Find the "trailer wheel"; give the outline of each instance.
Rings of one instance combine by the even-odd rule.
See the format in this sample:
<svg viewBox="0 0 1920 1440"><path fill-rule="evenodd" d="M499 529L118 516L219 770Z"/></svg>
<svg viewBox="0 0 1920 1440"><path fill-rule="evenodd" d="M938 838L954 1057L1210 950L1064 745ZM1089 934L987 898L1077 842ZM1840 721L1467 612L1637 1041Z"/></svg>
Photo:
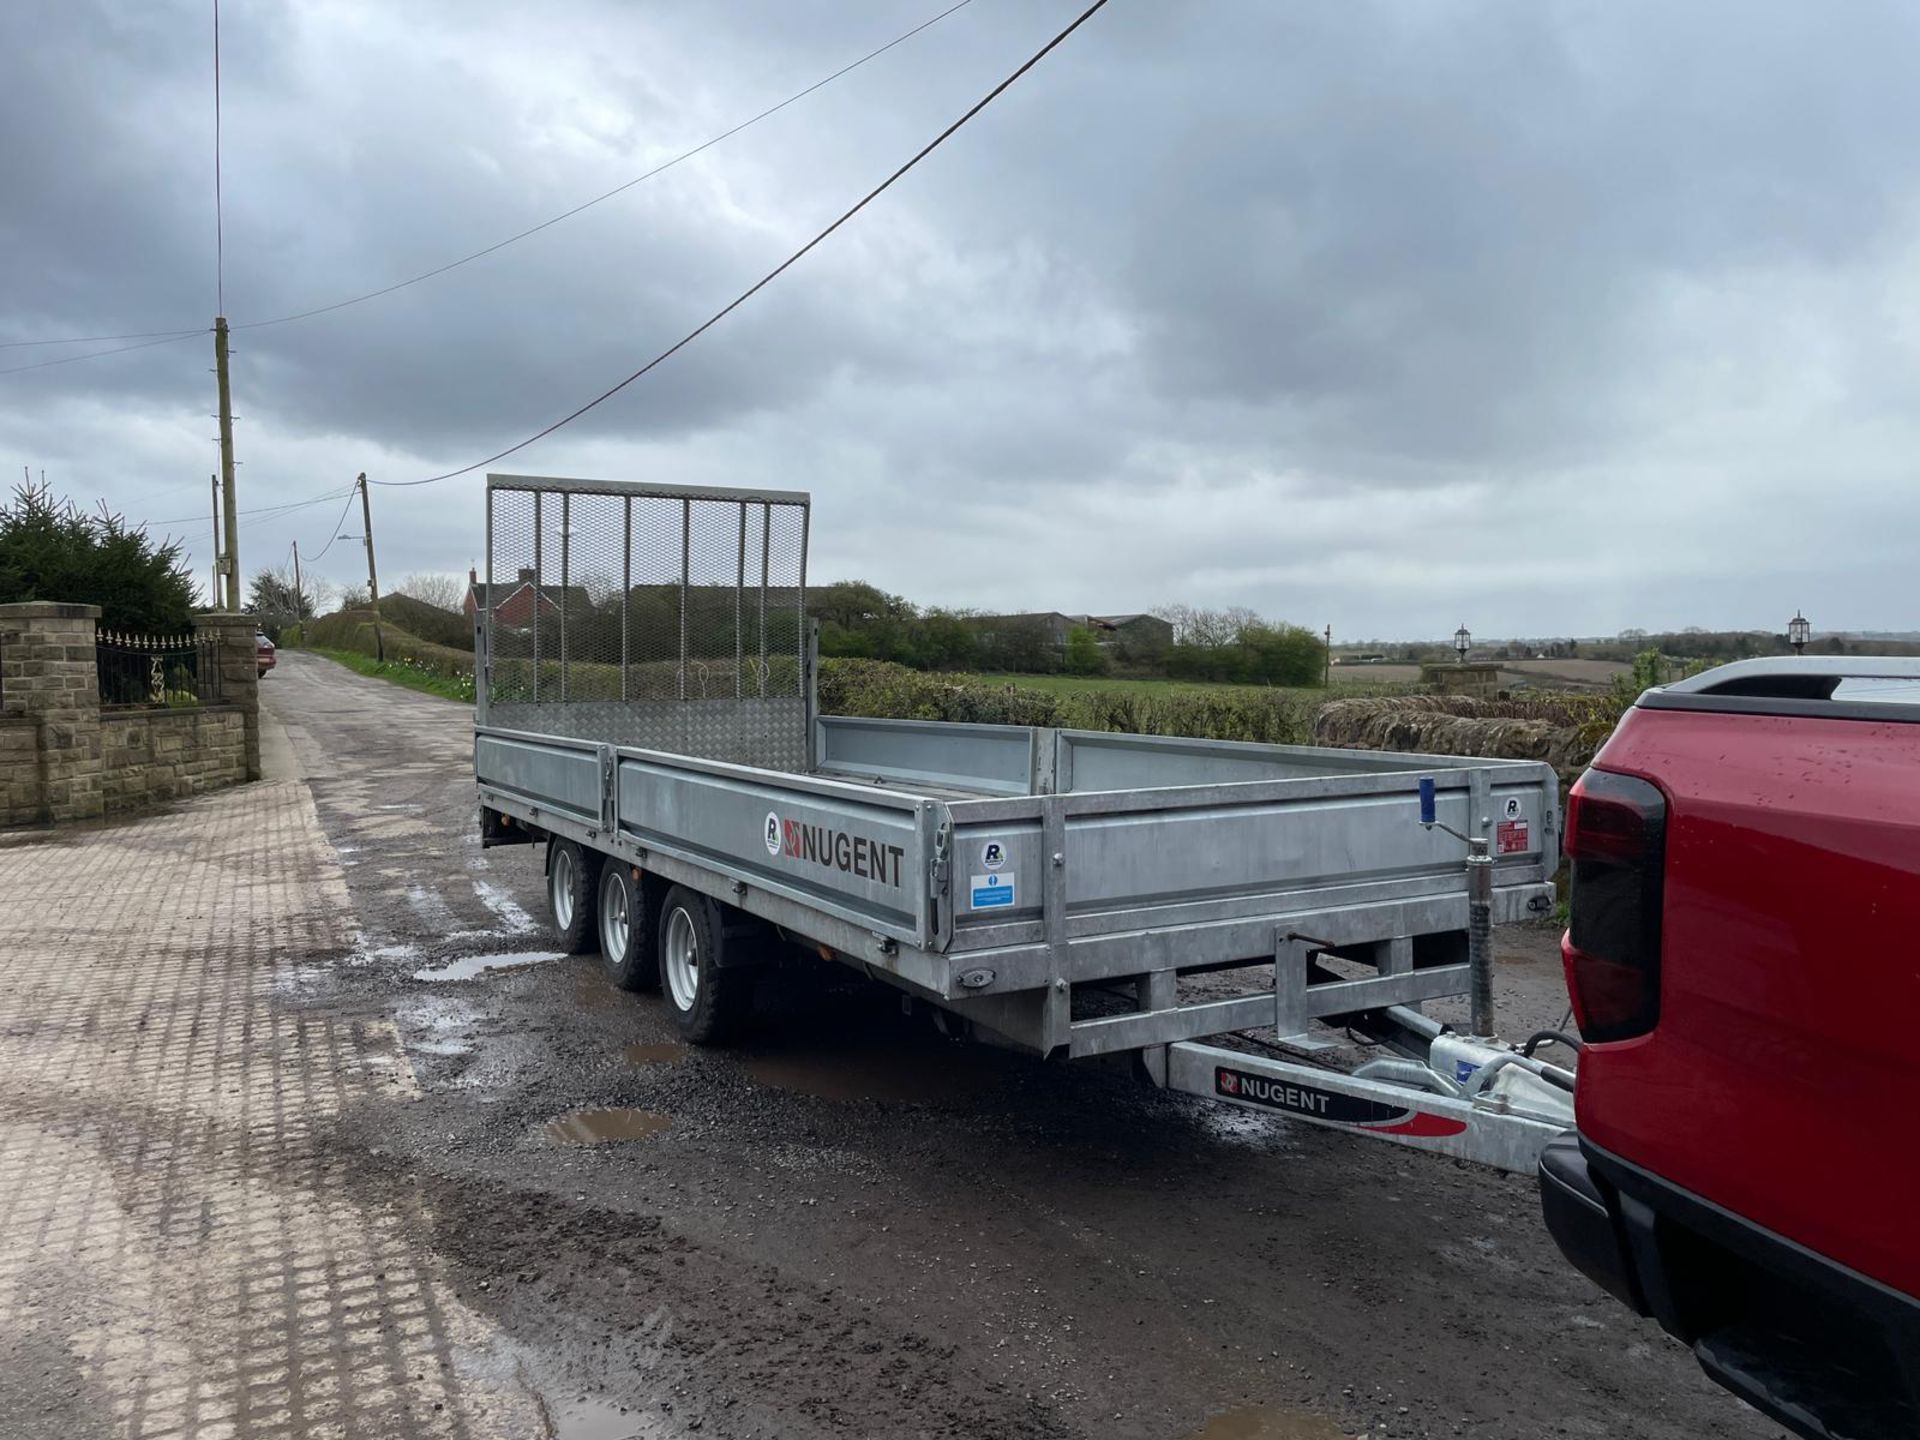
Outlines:
<svg viewBox="0 0 1920 1440"><path fill-rule="evenodd" d="M588 851L571 841L555 839L549 842L547 858L547 888L551 919L561 949L570 954L584 953L595 947L595 917L599 872L602 856Z"/></svg>
<svg viewBox="0 0 1920 1440"><path fill-rule="evenodd" d="M646 896L647 887L633 877L629 867L615 859L603 864L599 887L598 922L600 949L611 979L619 987L630 991L657 990L660 985L656 932L650 920Z"/></svg>
<svg viewBox="0 0 1920 1440"><path fill-rule="evenodd" d="M754 970L726 966L722 955L723 933L712 901L677 885L668 893L661 912L659 958L663 992L677 1027L688 1040L697 1044L723 1044L742 1029L753 1008Z"/></svg>

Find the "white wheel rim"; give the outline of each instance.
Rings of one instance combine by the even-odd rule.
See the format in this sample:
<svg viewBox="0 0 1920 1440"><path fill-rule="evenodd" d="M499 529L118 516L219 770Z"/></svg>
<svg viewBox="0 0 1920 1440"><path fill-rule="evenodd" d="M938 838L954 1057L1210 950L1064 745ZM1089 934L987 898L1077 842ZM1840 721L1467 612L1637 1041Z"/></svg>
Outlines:
<svg viewBox="0 0 1920 1440"><path fill-rule="evenodd" d="M695 1005L698 993L700 963L692 919L684 908L676 908L669 920L665 948L665 960L669 990L675 1007L682 1012L691 1012Z"/></svg>
<svg viewBox="0 0 1920 1440"><path fill-rule="evenodd" d="M551 862L550 887L553 912L558 928L565 930L571 927L574 917L574 862L571 850L563 848L557 851Z"/></svg>
<svg viewBox="0 0 1920 1440"><path fill-rule="evenodd" d="M610 963L617 965L623 962L627 955L630 931L630 917L627 887L624 877L617 872L613 872L602 896L601 905L601 935L604 954Z"/></svg>

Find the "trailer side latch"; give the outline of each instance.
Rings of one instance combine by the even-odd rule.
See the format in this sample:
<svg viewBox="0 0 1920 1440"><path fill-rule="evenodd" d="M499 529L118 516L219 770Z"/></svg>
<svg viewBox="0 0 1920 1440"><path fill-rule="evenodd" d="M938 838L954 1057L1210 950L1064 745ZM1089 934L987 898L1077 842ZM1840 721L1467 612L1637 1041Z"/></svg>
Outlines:
<svg viewBox="0 0 1920 1440"><path fill-rule="evenodd" d="M936 898L943 896L948 882L950 829L945 823L936 828L933 845L933 854L929 862L929 879L930 893Z"/></svg>

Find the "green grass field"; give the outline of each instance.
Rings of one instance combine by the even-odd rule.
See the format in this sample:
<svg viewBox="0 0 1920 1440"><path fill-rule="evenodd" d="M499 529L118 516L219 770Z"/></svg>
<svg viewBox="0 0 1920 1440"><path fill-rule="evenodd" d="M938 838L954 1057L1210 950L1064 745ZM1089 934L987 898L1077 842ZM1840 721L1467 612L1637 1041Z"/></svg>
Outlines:
<svg viewBox="0 0 1920 1440"><path fill-rule="evenodd" d="M1099 691L1161 695L1186 694L1220 696L1249 695L1311 697L1327 700L1397 692L1408 687L1380 683L1360 684L1335 682L1331 689L1319 687L1275 687L1148 678L1142 679L1056 674L1017 674L995 673L958 676L954 678L987 685L1008 685L1060 695L1068 695Z"/></svg>
<svg viewBox="0 0 1920 1440"><path fill-rule="evenodd" d="M475 697L472 676L457 678L435 673L414 662L400 659L382 661L355 651L315 647L309 652L321 655L361 674L448 699L472 704Z"/></svg>

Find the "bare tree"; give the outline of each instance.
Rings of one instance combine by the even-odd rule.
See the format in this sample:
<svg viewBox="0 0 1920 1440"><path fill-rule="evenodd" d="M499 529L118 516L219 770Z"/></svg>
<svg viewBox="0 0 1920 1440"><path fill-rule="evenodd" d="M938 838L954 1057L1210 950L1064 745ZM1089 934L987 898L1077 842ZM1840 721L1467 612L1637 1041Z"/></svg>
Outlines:
<svg viewBox="0 0 1920 1440"><path fill-rule="evenodd" d="M459 613L463 608L467 586L464 579L456 575L438 572L419 572L406 576L396 588L396 592L448 612Z"/></svg>
<svg viewBox="0 0 1920 1440"><path fill-rule="evenodd" d="M1233 644L1244 625L1237 612L1195 608L1190 612L1188 637L1185 643L1208 649L1218 648Z"/></svg>
<svg viewBox="0 0 1920 1440"><path fill-rule="evenodd" d="M290 567L268 567L257 571L250 583L247 606L269 633L275 635L284 627L314 618L313 597L310 592L296 590Z"/></svg>
<svg viewBox="0 0 1920 1440"><path fill-rule="evenodd" d="M1258 615L1245 607L1236 607L1225 611L1209 609L1182 604L1169 604L1157 608L1150 613L1172 624L1176 645L1216 648L1234 643L1249 624L1258 624Z"/></svg>
<svg viewBox="0 0 1920 1440"><path fill-rule="evenodd" d="M1221 625L1228 633L1228 640L1224 643L1241 643L1250 630L1264 625L1262 618L1250 607L1236 606L1227 608L1220 616Z"/></svg>
<svg viewBox="0 0 1920 1440"><path fill-rule="evenodd" d="M1175 643L1180 644L1195 643L1194 637L1197 629L1197 617L1201 614L1193 607L1180 602L1157 606L1149 613L1168 622L1173 628Z"/></svg>
<svg viewBox="0 0 1920 1440"><path fill-rule="evenodd" d="M304 589L312 610L316 616L328 613L338 608L341 591L341 585L309 572L303 579Z"/></svg>

